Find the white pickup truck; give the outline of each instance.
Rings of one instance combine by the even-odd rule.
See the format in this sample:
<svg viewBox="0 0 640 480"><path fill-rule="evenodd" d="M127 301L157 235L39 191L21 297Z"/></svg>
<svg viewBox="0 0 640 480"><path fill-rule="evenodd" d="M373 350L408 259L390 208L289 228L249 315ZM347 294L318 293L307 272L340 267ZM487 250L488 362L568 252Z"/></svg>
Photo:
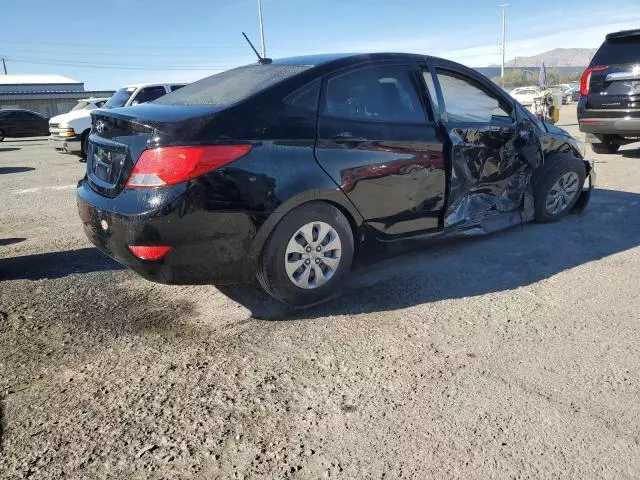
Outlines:
<svg viewBox="0 0 640 480"><path fill-rule="evenodd" d="M86 154L88 138L91 127L91 109L75 109L67 113L49 119L49 129L50 133L49 144L57 150L67 153L73 153L86 158ZM112 108L136 105L154 100L170 92L183 87L187 83L155 83L153 84L137 84L126 86L117 90L112 97L107 100L100 108Z"/></svg>

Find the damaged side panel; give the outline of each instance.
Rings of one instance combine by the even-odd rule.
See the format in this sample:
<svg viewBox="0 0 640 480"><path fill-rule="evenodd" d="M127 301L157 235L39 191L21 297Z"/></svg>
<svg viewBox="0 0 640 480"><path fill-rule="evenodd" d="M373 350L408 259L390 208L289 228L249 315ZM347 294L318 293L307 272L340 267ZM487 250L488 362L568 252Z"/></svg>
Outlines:
<svg viewBox="0 0 640 480"><path fill-rule="evenodd" d="M516 224L531 218L520 218L519 212L529 204L530 208L523 210L527 217L532 214L533 196L530 187L533 169L542 163L542 155L539 141L535 133L520 130L514 125L505 127L484 126L468 128L452 128L449 133L451 141L451 177L449 202L444 215L444 228L470 223L477 223L489 217L517 212L516 216L506 215L507 218L516 219Z"/></svg>

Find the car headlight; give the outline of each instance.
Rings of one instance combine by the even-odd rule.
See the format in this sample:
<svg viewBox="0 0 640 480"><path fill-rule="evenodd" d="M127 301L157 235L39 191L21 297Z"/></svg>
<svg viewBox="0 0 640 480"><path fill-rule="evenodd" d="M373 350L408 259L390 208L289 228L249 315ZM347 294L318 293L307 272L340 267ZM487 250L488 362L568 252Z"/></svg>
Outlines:
<svg viewBox="0 0 640 480"><path fill-rule="evenodd" d="M61 137L73 137L76 135L74 130L73 128L65 127L61 127L59 130L58 135Z"/></svg>
<svg viewBox="0 0 640 480"><path fill-rule="evenodd" d="M583 158L586 154L586 149L585 144L581 141L572 137L571 140L572 140L572 144L581 155Z"/></svg>
<svg viewBox="0 0 640 480"><path fill-rule="evenodd" d="M568 134L567 133L566 139L567 143L572 146L575 150L579 152L583 158L586 154L586 150L585 146L583 142Z"/></svg>

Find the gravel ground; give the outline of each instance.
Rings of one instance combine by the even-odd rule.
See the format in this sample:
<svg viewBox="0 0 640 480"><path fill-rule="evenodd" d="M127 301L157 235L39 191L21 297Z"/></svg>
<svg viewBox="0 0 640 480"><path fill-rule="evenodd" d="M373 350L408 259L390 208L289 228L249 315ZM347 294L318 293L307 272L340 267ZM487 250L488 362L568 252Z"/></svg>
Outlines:
<svg viewBox="0 0 640 480"><path fill-rule="evenodd" d="M640 247L640 152L632 145L613 156L596 156L599 185L585 214L550 225L527 225L481 239L452 242L398 256L358 272L349 281L344 296L327 305L290 315L253 287L170 287L149 283L94 250L83 236L75 209L73 184L82 176L84 165L77 158L52 152L44 139L10 140L0 143L0 378L0 478L74 479L303 478L640 478ZM562 124L576 132L575 107L564 107Z"/></svg>

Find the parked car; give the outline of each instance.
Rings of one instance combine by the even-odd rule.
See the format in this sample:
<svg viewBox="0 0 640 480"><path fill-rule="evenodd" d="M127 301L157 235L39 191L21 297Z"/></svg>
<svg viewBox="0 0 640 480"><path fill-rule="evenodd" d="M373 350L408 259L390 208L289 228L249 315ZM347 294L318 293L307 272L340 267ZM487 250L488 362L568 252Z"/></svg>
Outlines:
<svg viewBox="0 0 640 480"><path fill-rule="evenodd" d="M554 95L556 95L562 98L562 104L567 104L571 102L572 95L571 94L568 87L566 87L562 85L557 85L559 86L554 86L550 88Z"/></svg>
<svg viewBox="0 0 640 480"><path fill-rule="evenodd" d="M534 103L534 99L541 95L541 90L537 87L532 86L530 87L522 87L516 88L511 91L510 95L518 102L523 105L531 105Z"/></svg>
<svg viewBox="0 0 640 480"><path fill-rule="evenodd" d="M110 97L99 98L95 98L91 98L83 99L78 100L77 104L70 111L87 110L91 110L102 107Z"/></svg>
<svg viewBox="0 0 640 480"><path fill-rule="evenodd" d="M86 158L88 138L91 126L90 109L86 108L79 109L74 107L72 111L52 118L49 123L49 131L50 135L49 142L54 148L65 153L74 153ZM142 84L130 85L119 89L107 101L102 103L99 108L112 108L136 105L154 100L165 94L183 87L184 83L155 83L153 84Z"/></svg>
<svg viewBox="0 0 640 480"><path fill-rule="evenodd" d="M591 144L594 152L604 154L617 152L621 145L637 141L640 136L640 111L637 106L640 101L640 29L608 34L604 42L594 56L589 66L582 75L578 108L579 129L586 134L586 141Z"/></svg>
<svg viewBox="0 0 640 480"><path fill-rule="evenodd" d="M579 100L580 96L580 86L578 85L574 85L569 88L567 92L570 96L570 101L572 102L576 102Z"/></svg>
<svg viewBox="0 0 640 480"><path fill-rule="evenodd" d="M534 220L541 222L556 221L571 211L581 211L588 201L594 170L583 158L580 144L563 130L540 122L486 77L460 64L430 56L390 54L330 55L292 58L241 67L211 76L150 103L134 107L93 111L86 176L77 186L78 209L87 237L100 249L150 280L166 283L238 283L257 278L269 294L292 305L310 305L335 293L350 270L393 243L484 234Z"/></svg>
<svg viewBox="0 0 640 480"><path fill-rule="evenodd" d="M4 109L0 111L0 141L2 141L7 137L25 137L42 136L48 134L48 119L40 114L29 110L19 109Z"/></svg>

